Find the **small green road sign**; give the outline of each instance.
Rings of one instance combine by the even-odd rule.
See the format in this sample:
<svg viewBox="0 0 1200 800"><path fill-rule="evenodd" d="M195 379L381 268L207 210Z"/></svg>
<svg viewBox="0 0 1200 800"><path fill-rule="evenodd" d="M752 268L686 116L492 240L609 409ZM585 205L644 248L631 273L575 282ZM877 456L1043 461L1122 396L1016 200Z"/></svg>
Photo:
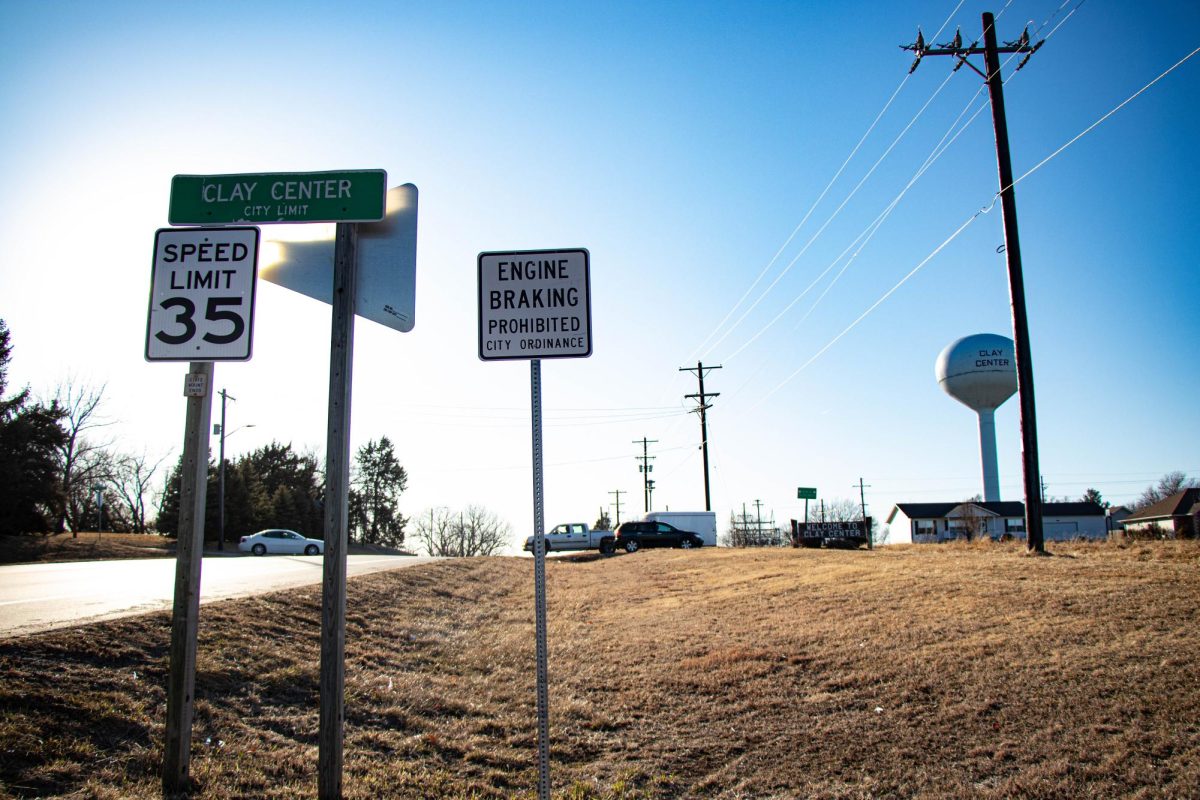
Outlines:
<svg viewBox="0 0 1200 800"><path fill-rule="evenodd" d="M386 170L354 170L346 171L220 175L175 175L172 181L168 219L171 225L213 225L240 223L370 222L382 220L385 214Z"/></svg>
<svg viewBox="0 0 1200 800"><path fill-rule="evenodd" d="M797 491L797 499L817 499L817 492L816 488L811 488L799 487Z"/></svg>

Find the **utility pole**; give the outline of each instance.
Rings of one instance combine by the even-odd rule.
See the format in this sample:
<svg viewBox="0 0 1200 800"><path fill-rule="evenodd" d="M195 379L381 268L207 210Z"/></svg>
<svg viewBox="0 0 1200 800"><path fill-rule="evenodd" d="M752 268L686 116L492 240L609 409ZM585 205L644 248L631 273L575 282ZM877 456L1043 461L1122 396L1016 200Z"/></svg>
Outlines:
<svg viewBox="0 0 1200 800"><path fill-rule="evenodd" d="M621 506L620 495L628 492L622 490L615 490L608 493L615 496L616 521L615 525L620 526L620 510Z"/></svg>
<svg viewBox="0 0 1200 800"><path fill-rule="evenodd" d="M756 499L754 502L756 507L756 540L761 540L762 533L761 500Z"/></svg>
<svg viewBox="0 0 1200 800"><path fill-rule="evenodd" d="M699 414L701 425L701 443L703 466L705 502L705 511L711 511L707 425L706 427L706 411L713 406L707 402L709 398L718 397L719 393L705 394L704 381L705 370L721 369L721 365L706 367L699 360L695 368L679 368L679 371L691 372L697 376L699 384L699 394L684 395L688 399L695 399L699 402L697 408L692 411Z"/></svg>
<svg viewBox="0 0 1200 800"><path fill-rule="evenodd" d="M644 437L642 440L633 440L634 445L640 443L643 445L643 455L634 457L642 462L639 466L639 471L643 474L644 492L644 503L645 513L649 513L650 509L650 487L649 474L652 470L653 466L649 462L655 458L648 456L648 443L657 443L658 440L649 440Z"/></svg>
<svg viewBox="0 0 1200 800"><path fill-rule="evenodd" d="M861 476L858 483L852 485L852 488L856 487L860 489L860 499L861 511L863 519L867 517L865 503L865 488L871 488L870 485L865 485Z"/></svg>
<svg viewBox="0 0 1200 800"><path fill-rule="evenodd" d="M865 488L870 488L870 485L865 485L861 476L857 485L860 490L860 499L861 513L864 526L866 526L867 517L865 503ZM873 545L871 532L868 528L866 532L867 537L868 549L873 549Z"/></svg>
<svg viewBox="0 0 1200 800"><path fill-rule="evenodd" d="M900 46L917 54L909 73L914 72L924 55L951 55L958 59L955 70L966 64L983 77L989 88L996 142L997 159L1013 322L1014 343L1021 422L1024 489L1026 516L1027 551L1044 553L1042 498L1039 491L1039 473L1033 376L1015 200L999 53L1025 53L1025 57L1017 66L1018 71L1042 45L1044 40L1031 45L1027 28L1016 42L1008 42L998 48L993 14L985 11L982 15L984 49L977 48L978 41L967 47L962 46L961 34L957 33L953 42L928 48L920 32L914 45ZM980 71L967 57L980 54L984 56L986 72Z"/></svg>

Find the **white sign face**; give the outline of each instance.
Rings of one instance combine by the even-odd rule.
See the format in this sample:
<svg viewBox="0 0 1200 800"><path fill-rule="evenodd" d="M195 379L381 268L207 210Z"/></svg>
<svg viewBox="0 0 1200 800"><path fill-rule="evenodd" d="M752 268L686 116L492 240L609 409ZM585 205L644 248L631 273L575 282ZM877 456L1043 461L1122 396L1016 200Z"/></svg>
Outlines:
<svg viewBox="0 0 1200 800"><path fill-rule="evenodd" d="M255 227L230 227L226 228L179 228L159 229L156 234L145 355L148 361L196 361L249 360L251 352L259 229Z"/></svg>
<svg viewBox="0 0 1200 800"><path fill-rule="evenodd" d="M185 378L184 396L189 397L204 397L207 393L207 376L203 373L189 373Z"/></svg>
<svg viewBox="0 0 1200 800"><path fill-rule="evenodd" d="M571 249L480 253L478 258L479 324L479 358L486 361L495 360L587 357L592 353L589 254L585 248Z"/></svg>

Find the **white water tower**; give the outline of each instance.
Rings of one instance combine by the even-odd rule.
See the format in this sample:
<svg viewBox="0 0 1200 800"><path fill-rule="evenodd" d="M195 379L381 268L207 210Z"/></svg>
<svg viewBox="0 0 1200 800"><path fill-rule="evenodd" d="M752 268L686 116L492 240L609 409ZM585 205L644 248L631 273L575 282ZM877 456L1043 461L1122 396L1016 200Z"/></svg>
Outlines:
<svg viewBox="0 0 1200 800"><path fill-rule="evenodd" d="M1000 501L994 413L1017 390L1017 382L1013 341L1006 337L994 334L977 334L959 339L945 348L936 360L935 373L940 386L949 395L978 413L985 502Z"/></svg>

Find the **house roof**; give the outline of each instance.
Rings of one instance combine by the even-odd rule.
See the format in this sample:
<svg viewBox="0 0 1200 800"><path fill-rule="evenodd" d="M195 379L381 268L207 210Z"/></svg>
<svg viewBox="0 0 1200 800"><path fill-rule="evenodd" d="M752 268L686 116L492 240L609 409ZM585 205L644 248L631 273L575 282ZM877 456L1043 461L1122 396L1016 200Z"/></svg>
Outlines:
<svg viewBox="0 0 1200 800"><path fill-rule="evenodd" d="M893 519L897 510L902 512L911 519L943 518L951 510L961 503L898 503L889 516L889 522Z"/></svg>
<svg viewBox="0 0 1200 800"><path fill-rule="evenodd" d="M1001 517L1016 518L1025 516L1025 505L1018 501L995 501L991 502L973 501L961 501L944 503L898 503L888 517L890 523L898 510L911 519L939 519L947 517L950 513L961 506L974 506ZM1043 516L1068 517L1105 516L1105 509L1093 501L1080 502L1052 503L1043 503Z"/></svg>
<svg viewBox="0 0 1200 800"><path fill-rule="evenodd" d="M1194 507L1200 504L1200 488L1189 488L1176 493L1133 514L1126 518L1125 522L1131 522L1148 521L1189 515L1194 513Z"/></svg>
<svg viewBox="0 0 1200 800"><path fill-rule="evenodd" d="M1044 503L1043 508L1043 516L1077 517L1088 516L1106 516L1105 508L1092 501L1078 501L1072 502Z"/></svg>

